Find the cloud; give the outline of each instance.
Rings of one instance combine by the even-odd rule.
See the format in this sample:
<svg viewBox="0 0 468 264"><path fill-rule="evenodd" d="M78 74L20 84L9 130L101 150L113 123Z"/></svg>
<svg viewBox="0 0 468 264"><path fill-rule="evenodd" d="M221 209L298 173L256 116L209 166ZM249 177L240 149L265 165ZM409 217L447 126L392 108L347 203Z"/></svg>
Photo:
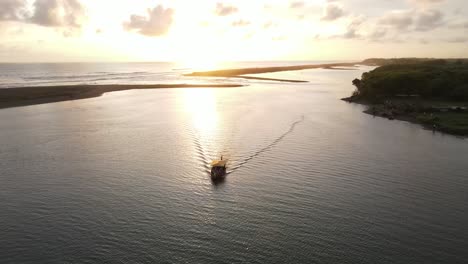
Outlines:
<svg viewBox="0 0 468 264"><path fill-rule="evenodd" d="M457 37L453 38L447 39L447 42L454 43L463 43L468 42L468 37Z"/></svg>
<svg viewBox="0 0 468 264"><path fill-rule="evenodd" d="M341 6L337 5L339 4L330 3L328 4L327 4L324 11L324 15L322 16L322 20L329 21L333 21L340 18L345 15L345 13Z"/></svg>
<svg viewBox="0 0 468 264"><path fill-rule="evenodd" d="M380 19L379 24L388 26L393 27L400 30L405 30L412 26L413 22L413 16L412 12L406 11L393 11L385 15Z"/></svg>
<svg viewBox="0 0 468 264"><path fill-rule="evenodd" d="M429 41L426 39L423 38L419 40L419 43L425 45L429 44Z"/></svg>
<svg viewBox="0 0 468 264"><path fill-rule="evenodd" d="M385 15L379 20L379 24L388 26L397 29L401 31L408 30L412 29L418 31L429 31L434 29L444 24L443 20L444 16L439 10L422 10L418 11L397 11L391 12Z"/></svg>
<svg viewBox="0 0 468 264"><path fill-rule="evenodd" d="M346 28L346 31L342 34L328 36L329 39L336 39L340 38L349 39L357 39L362 37L359 33L358 31L360 30L361 26L364 22L364 17L362 16L354 16L356 17L352 17ZM319 39L321 35L317 35L316 34L315 39Z"/></svg>
<svg viewBox="0 0 468 264"><path fill-rule="evenodd" d="M35 24L48 27L59 27L80 28L83 20L85 16L85 9L81 3L77 0L37 0L34 4L34 11L33 16L29 18L29 22Z"/></svg>
<svg viewBox="0 0 468 264"><path fill-rule="evenodd" d="M33 24L49 27L81 28L81 24L85 17L85 9L81 3L77 0L37 0L32 2L32 6L28 6L28 1L24 0L1 0L0 5L0 21L4 21L7 20Z"/></svg>
<svg viewBox="0 0 468 264"><path fill-rule="evenodd" d="M227 16L235 13L238 12L238 8L234 6L230 5L226 5L222 3L217 3L215 13L219 16Z"/></svg>
<svg viewBox="0 0 468 264"><path fill-rule="evenodd" d="M306 4L302 1L294 1L296 2L292 2L290 5L290 8L295 9L303 8L305 5Z"/></svg>
<svg viewBox="0 0 468 264"><path fill-rule="evenodd" d="M419 14L418 15L416 22L416 30L422 31L426 31L434 29L438 27L443 24L443 15L440 11L436 10L427 10L429 11L424 11Z"/></svg>
<svg viewBox="0 0 468 264"><path fill-rule="evenodd" d="M0 21L12 20L12 21L16 20L20 20L24 14L26 5L26 1L24 0L1 0L0 3Z"/></svg>
<svg viewBox="0 0 468 264"><path fill-rule="evenodd" d="M372 41L380 41L384 38L385 38L388 32L387 29L381 28L377 28L377 29L370 33L368 36Z"/></svg>
<svg viewBox="0 0 468 264"><path fill-rule="evenodd" d="M424 5L430 5L444 2L446 0L408 0L411 2L415 4Z"/></svg>
<svg viewBox="0 0 468 264"><path fill-rule="evenodd" d="M148 9L148 16L132 15L131 14L130 21L124 23L124 27L127 31L131 31L136 30L141 34L147 36L158 36L165 35L169 30L173 22L173 18L174 10L170 8L165 8L161 5L159 5L153 9Z"/></svg>
<svg viewBox="0 0 468 264"><path fill-rule="evenodd" d="M362 17L356 17L358 18L354 18L350 23L347 28L347 30L343 35L342 37L348 39L352 39L360 37L360 36L357 32L362 24L364 20L363 19Z"/></svg>
<svg viewBox="0 0 468 264"><path fill-rule="evenodd" d="M453 22L449 24L448 23L448 28L453 29L468 29L468 21L463 22L457 21L458 22Z"/></svg>

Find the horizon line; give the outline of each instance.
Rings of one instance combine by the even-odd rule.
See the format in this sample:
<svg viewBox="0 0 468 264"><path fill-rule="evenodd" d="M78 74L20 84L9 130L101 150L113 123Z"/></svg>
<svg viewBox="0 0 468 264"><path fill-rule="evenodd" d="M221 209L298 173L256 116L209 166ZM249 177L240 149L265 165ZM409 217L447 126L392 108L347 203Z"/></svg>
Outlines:
<svg viewBox="0 0 468 264"><path fill-rule="evenodd" d="M363 61L369 59L402 59L406 58L417 59L468 59L468 57L370 57L363 59L311 59L297 60L241 60L237 61L233 60L219 61L219 63L230 63L269 62L326 62L340 62ZM133 61L28 61L21 62L5 61L0 61L0 64L74 64L103 63L109 64L114 63L184 63L181 61L138 61Z"/></svg>

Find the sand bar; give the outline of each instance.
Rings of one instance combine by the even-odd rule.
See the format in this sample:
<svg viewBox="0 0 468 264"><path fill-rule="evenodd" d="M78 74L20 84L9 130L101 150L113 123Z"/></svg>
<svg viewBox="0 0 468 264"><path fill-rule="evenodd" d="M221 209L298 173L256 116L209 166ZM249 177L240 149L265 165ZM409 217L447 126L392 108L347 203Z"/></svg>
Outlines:
<svg viewBox="0 0 468 264"><path fill-rule="evenodd" d="M236 84L151 84L147 85L80 85L58 86L23 87L15 88L0 89L0 109L7 108L48 103L89 98L98 97L105 93L109 92L140 89L158 89L181 88L230 88L241 87L244 85Z"/></svg>
<svg viewBox="0 0 468 264"><path fill-rule="evenodd" d="M353 62L351 63L343 63L321 64L304 65L286 66L271 67L251 68L246 68L230 69L210 71L198 72L194 72L190 74L186 74L186 76L212 77L238 77L242 78L242 75L251 74L257 74L278 72L289 71L294 71L310 69L319 69L321 68L330 69L342 67L352 67L362 62ZM287 79L283 81L288 81Z"/></svg>

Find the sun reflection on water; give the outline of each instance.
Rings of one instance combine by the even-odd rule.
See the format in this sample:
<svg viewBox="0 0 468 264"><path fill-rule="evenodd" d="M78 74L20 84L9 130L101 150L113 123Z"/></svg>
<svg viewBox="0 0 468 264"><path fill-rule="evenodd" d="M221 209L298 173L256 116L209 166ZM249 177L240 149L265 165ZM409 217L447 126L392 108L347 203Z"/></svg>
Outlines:
<svg viewBox="0 0 468 264"><path fill-rule="evenodd" d="M219 116L217 109L217 100L215 95L215 91L211 89L188 89L184 91L184 103L185 109L191 116L194 127L197 131L202 137L214 136L216 134L216 130L218 126Z"/></svg>

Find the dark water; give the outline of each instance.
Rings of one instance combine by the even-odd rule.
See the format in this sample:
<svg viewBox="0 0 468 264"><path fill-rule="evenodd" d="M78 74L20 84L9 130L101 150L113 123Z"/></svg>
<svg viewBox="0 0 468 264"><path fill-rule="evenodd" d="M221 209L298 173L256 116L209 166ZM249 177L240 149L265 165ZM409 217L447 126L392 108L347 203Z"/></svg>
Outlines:
<svg viewBox="0 0 468 264"><path fill-rule="evenodd" d="M117 92L93 99L0 110L0 263L466 263L468 256L468 140L430 132L408 123L377 118L362 113L362 106L344 103L338 99L353 91L349 81L360 75L361 71L310 70L279 74L273 76L311 80L306 84L277 84L266 82L252 82L251 86L239 89L190 89ZM230 173L224 183L213 186L207 173L207 163L220 155L230 158Z"/></svg>

